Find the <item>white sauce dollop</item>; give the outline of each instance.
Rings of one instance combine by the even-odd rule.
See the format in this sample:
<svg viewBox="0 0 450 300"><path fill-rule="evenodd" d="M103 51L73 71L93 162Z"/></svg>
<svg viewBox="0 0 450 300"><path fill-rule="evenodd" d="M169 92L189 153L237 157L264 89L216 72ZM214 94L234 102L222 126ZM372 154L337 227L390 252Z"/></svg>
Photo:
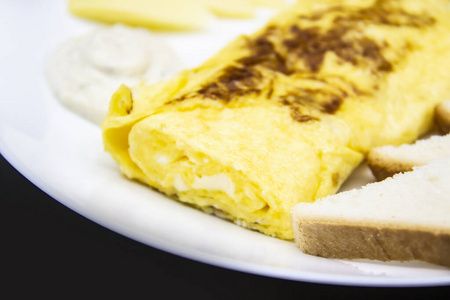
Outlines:
<svg viewBox="0 0 450 300"><path fill-rule="evenodd" d="M179 59L166 44L163 39L142 28L134 28L123 25L116 25L112 26L99 28L88 34L68 40L59 46L49 60L46 71L47 79L55 96L63 105L96 124L100 124L106 115L110 100L112 95L121 84L132 86L142 81L151 84L170 77L182 70L182 64Z"/></svg>

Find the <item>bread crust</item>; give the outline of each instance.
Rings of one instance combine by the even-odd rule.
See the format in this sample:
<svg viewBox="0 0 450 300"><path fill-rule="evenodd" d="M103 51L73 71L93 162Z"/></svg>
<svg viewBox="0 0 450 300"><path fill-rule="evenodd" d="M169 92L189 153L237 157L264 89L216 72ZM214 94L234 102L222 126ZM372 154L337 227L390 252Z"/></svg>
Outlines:
<svg viewBox="0 0 450 300"><path fill-rule="evenodd" d="M295 227L295 241L302 251L308 254L329 258L350 259L367 259L385 261L405 261L418 260L442 266L450 267L450 231L431 230L424 228L398 228L379 225L332 223L325 221L314 221L308 220L300 222L297 218L294 225Z"/></svg>
<svg viewBox="0 0 450 300"><path fill-rule="evenodd" d="M367 164L377 181L381 181L398 173L402 173L412 171L415 164L404 161L401 161L393 159L388 159L379 154L375 151L370 151L367 156Z"/></svg>
<svg viewBox="0 0 450 300"><path fill-rule="evenodd" d="M441 132L441 133L446 134L450 133L450 100L445 100L447 101L442 102L435 107L435 122Z"/></svg>

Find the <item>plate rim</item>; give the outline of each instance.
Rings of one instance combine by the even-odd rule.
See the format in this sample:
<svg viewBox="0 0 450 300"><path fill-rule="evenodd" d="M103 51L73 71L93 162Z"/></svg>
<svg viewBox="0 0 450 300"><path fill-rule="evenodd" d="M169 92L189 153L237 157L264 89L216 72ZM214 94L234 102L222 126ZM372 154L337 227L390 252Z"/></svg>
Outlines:
<svg viewBox="0 0 450 300"><path fill-rule="evenodd" d="M33 173L9 148L0 134L0 152L5 159L24 177L34 185L58 202L79 215L92 221L98 225L133 240L156 249L187 259L217 267L267 277L287 280L321 284L361 287L434 287L450 285L450 276L438 276L430 278L393 278L377 276L345 275L335 275L325 276L321 273L301 272L297 270L290 270L244 262L239 260L228 258L222 258L216 255L210 253L186 249L184 247L158 239L149 239L149 237L136 231L130 230L123 225L113 221L91 213L81 208L75 208L74 202L69 195L64 195L55 188L45 183L38 175Z"/></svg>

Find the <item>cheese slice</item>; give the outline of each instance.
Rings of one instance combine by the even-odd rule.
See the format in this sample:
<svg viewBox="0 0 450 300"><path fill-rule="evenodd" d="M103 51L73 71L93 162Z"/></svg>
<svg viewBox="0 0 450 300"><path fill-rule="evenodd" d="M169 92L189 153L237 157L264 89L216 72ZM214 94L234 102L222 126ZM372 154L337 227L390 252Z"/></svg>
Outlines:
<svg viewBox="0 0 450 300"><path fill-rule="evenodd" d="M203 0L206 6L215 14L220 17L231 18L254 18L256 10L256 6L252 4L249 0Z"/></svg>
<svg viewBox="0 0 450 300"><path fill-rule="evenodd" d="M288 3L287 2L286 0L250 0L250 2L256 5L263 6L271 8L279 8L284 6Z"/></svg>
<svg viewBox="0 0 450 300"><path fill-rule="evenodd" d="M158 30L191 30L203 28L209 23L211 16L208 10L203 4L201 0L166 0L162 1L156 0L69 0L69 9L72 14L85 18L108 23L123 23L128 25L146 27Z"/></svg>
<svg viewBox="0 0 450 300"><path fill-rule="evenodd" d="M112 98L108 115L102 124L104 147L117 162L126 176L139 180L172 197L251 229L284 239L293 239L289 212L296 203L309 202L334 193L357 166L371 148L387 144L399 144L412 141L432 127L434 106L450 95L450 12L446 1L310 1L304 0L282 12L254 34L239 37L199 67L182 72L170 80L153 85L121 86Z"/></svg>

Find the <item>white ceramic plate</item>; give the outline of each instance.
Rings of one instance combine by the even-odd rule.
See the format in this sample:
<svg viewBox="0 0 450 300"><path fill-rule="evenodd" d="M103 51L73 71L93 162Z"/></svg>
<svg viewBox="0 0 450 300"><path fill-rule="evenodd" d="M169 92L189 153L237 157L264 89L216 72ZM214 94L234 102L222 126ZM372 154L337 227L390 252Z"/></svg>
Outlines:
<svg viewBox="0 0 450 300"><path fill-rule="evenodd" d="M99 128L63 107L51 94L42 74L46 60L57 44L71 37L90 30L97 24L77 19L68 14L65 1L11 1L3 1L0 13L0 63L0 149L5 158L26 177L43 190L68 207L103 226L138 241L171 253L202 262L226 268L273 277L310 282L347 285L380 286L420 286L445 285L450 283L450 270L420 262L400 263L389 263L324 259L303 254L292 242L283 241L241 228L230 223L205 214L167 198L138 183L127 180L120 174L116 165L103 150ZM163 35L188 67L196 66L240 33L250 33L264 23L271 12L262 12L259 18L247 21L227 20L216 21L206 32ZM361 168L347 184L348 189L372 180L366 168Z"/></svg>

